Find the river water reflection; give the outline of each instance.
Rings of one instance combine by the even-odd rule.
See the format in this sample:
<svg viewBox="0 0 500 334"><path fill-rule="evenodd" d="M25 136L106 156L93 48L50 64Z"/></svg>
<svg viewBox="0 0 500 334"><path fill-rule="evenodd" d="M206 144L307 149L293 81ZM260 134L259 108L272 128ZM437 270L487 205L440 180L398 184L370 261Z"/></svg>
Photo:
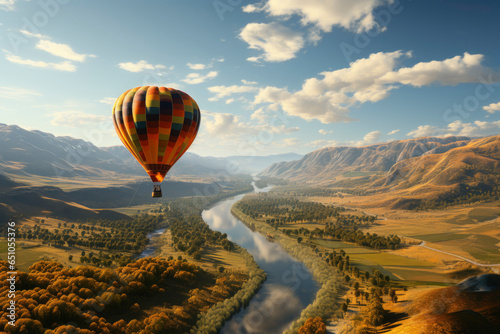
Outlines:
<svg viewBox="0 0 500 334"><path fill-rule="evenodd" d="M224 200L202 213L203 218L209 225L211 229L219 231L228 235L228 239L245 248L253 255L257 263L267 274L267 280L259 291L250 302L249 306L232 317L220 331L225 334L248 334L252 333L267 334L276 334L281 333L288 328L292 321L298 318L305 307L312 302L319 287L306 267L286 253L278 244L267 241L265 237L258 233L252 231L231 214L231 206L245 195L240 195L230 199ZM265 188L257 191L266 191L270 188Z"/></svg>

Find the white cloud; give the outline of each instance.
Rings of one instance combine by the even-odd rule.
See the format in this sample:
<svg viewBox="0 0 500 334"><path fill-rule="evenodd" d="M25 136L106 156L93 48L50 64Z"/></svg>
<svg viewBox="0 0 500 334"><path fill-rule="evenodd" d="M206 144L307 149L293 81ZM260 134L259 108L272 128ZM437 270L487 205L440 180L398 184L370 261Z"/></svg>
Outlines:
<svg viewBox="0 0 500 334"><path fill-rule="evenodd" d="M484 110L491 114L495 113L496 111L500 111L500 102L496 103L491 103L490 105L486 106L483 107Z"/></svg>
<svg viewBox="0 0 500 334"><path fill-rule="evenodd" d="M7 53L5 58L10 62L19 64L24 65L41 68L52 69L63 71L71 72L75 72L77 69L75 65L69 61L65 61L57 63L48 62L42 61L38 61L24 58L14 55Z"/></svg>
<svg viewBox="0 0 500 334"><path fill-rule="evenodd" d="M11 11L15 9L15 4L16 0L0 0L0 10L9 11Z"/></svg>
<svg viewBox="0 0 500 334"><path fill-rule="evenodd" d="M439 83L443 85L449 85L454 86L460 83L471 83L478 82L480 76L486 75L490 70L481 65L485 55L479 54L472 55L466 52L462 56L458 56L440 61L421 62L411 67L402 68L396 71L389 72L385 76L381 78L381 82L398 83L420 87L425 85L429 85L433 83Z"/></svg>
<svg viewBox="0 0 500 334"><path fill-rule="evenodd" d="M217 76L219 72L215 71L211 71L204 75L194 72L187 75L185 79L182 79L183 82L190 84L197 84L202 83Z"/></svg>
<svg viewBox="0 0 500 334"><path fill-rule="evenodd" d="M25 30L20 30L18 31L25 35L29 37L31 37L41 39L49 39L49 37L48 36L37 33L33 33L29 31Z"/></svg>
<svg viewBox="0 0 500 334"><path fill-rule="evenodd" d="M215 62L223 62L226 60L222 57L218 57L220 58L213 58L208 64L198 63L187 63L186 65L192 70L203 70L211 68L214 66Z"/></svg>
<svg viewBox="0 0 500 334"><path fill-rule="evenodd" d="M441 61L424 62L418 63L412 67L397 69L397 65L401 58L411 57L411 52L396 51L387 53L381 52L372 54L367 58L358 59L345 68L320 73L322 78L312 78L305 80L301 90L291 93L287 88L269 87L261 88L255 97L254 104L267 103L273 108L281 108L290 115L297 116L307 120L315 119L325 123L353 121L349 116L350 107L369 102L376 102L384 99L389 96L390 91L405 85L409 85L418 87L435 83L446 85L456 85L460 83L480 82L481 78L488 74L495 81L500 81L500 74L481 65L483 56L466 54Z"/></svg>
<svg viewBox="0 0 500 334"><path fill-rule="evenodd" d="M321 135L325 135L333 133L333 131L323 130L325 129L319 129L318 131Z"/></svg>
<svg viewBox="0 0 500 334"><path fill-rule="evenodd" d="M273 22L274 23L250 23L245 26L239 35L241 39L247 43L250 49L254 49L264 52L261 56L249 58L246 60L256 62L254 61L264 60L270 62L279 62L289 60L295 57L297 52L303 48L305 43L304 39L301 33L295 32L277 23Z"/></svg>
<svg viewBox="0 0 500 334"><path fill-rule="evenodd" d="M116 98L110 97L106 97L102 99L99 102L107 104L114 105L114 104L116 100Z"/></svg>
<svg viewBox="0 0 500 334"><path fill-rule="evenodd" d="M255 12L264 11L273 16L283 17L287 18L293 15L299 15L304 25L311 24L325 32L330 32L335 25L356 32L361 32L369 30L377 24L374 14L374 10L381 6L393 3L395 0L358 0L354 1L338 0L310 0L306 1L300 0L268 0L258 4L253 4L243 7L243 12Z"/></svg>
<svg viewBox="0 0 500 334"><path fill-rule="evenodd" d="M494 121L490 122L482 121L476 121L472 123L463 123L460 119L449 124L447 128L442 130L446 135L453 135L473 137L479 137L491 135L495 135L500 134L500 121Z"/></svg>
<svg viewBox="0 0 500 334"><path fill-rule="evenodd" d="M136 73L139 72L143 72L149 70L153 71L156 70L161 69L165 69L166 67L167 66L161 64L153 65L148 62L149 61L143 60L141 60L135 63L131 62L127 62L119 63L118 66L122 69L127 70L127 71Z"/></svg>
<svg viewBox="0 0 500 334"><path fill-rule="evenodd" d="M2 86L4 87L0 87L0 98L10 99L15 100L24 100L28 99L33 96L42 96L42 94L34 90L21 88L17 87L8 87Z"/></svg>
<svg viewBox="0 0 500 334"><path fill-rule="evenodd" d="M324 123L340 122L353 120L348 116L349 110L345 107L333 101L330 96L324 95L313 96L305 94L301 91L295 93L291 93L285 88L267 87L259 90L255 98L254 104L267 103L271 103L271 109L276 109L280 106L289 115L300 117L306 120L312 120L316 119Z"/></svg>
<svg viewBox="0 0 500 334"><path fill-rule="evenodd" d="M397 133L401 130L398 129L390 131L387 135L392 135Z"/></svg>
<svg viewBox="0 0 500 334"><path fill-rule="evenodd" d="M453 136L480 137L500 134L500 120L490 122L477 120L470 123L465 123L459 120L450 123L444 128L440 128L436 126L426 125L420 126L406 135L416 137L431 136L438 136L440 137Z"/></svg>
<svg viewBox="0 0 500 334"><path fill-rule="evenodd" d="M49 40L42 39L37 43L36 48L47 52L53 55L70 60L80 62L84 62L88 58L95 58L95 55L81 54L76 53L69 45L58 43L53 42Z"/></svg>
<svg viewBox="0 0 500 334"><path fill-rule="evenodd" d="M59 111L61 112L56 112L52 114L54 117L51 122L52 125L57 126L78 127L82 126L106 121L108 117L103 115L98 115L90 114L79 111Z"/></svg>
<svg viewBox="0 0 500 334"><path fill-rule="evenodd" d="M244 121L242 117L227 113L215 113L203 111L204 117L203 128L210 136L224 138L226 139L239 140L243 138L258 137L263 133L272 134L290 134L301 129L297 127L287 127L286 124L274 124L278 122L273 121L266 123L260 123L256 125ZM263 137L268 137L268 135Z"/></svg>
<svg viewBox="0 0 500 334"><path fill-rule="evenodd" d="M235 85L227 86L222 85L218 86L212 86L207 88L210 92L215 94L215 96L208 99L211 101L216 101L222 98L230 96L234 94L238 94L252 92L257 90L258 88L253 86L243 85Z"/></svg>
<svg viewBox="0 0 500 334"><path fill-rule="evenodd" d="M427 125L422 125L424 126L419 126L415 129L406 134L409 136L416 138L420 137L433 136L437 135L439 131L439 128L435 126Z"/></svg>
<svg viewBox="0 0 500 334"><path fill-rule="evenodd" d="M230 98L226 100L225 103L228 104L232 103L236 100L234 98Z"/></svg>
<svg viewBox="0 0 500 334"><path fill-rule="evenodd" d="M257 56L251 56L253 57L248 57L246 60L250 62L254 62L258 63L260 61L261 57Z"/></svg>
<svg viewBox="0 0 500 334"><path fill-rule="evenodd" d="M361 141L359 141L355 144L358 146L362 146L366 145L373 144L379 141L381 134L381 132L379 131L373 131L366 134Z"/></svg>
<svg viewBox="0 0 500 334"><path fill-rule="evenodd" d="M203 70L207 68L207 65L199 63L195 64L189 63L187 63L187 65L190 69L195 70Z"/></svg>
<svg viewBox="0 0 500 334"><path fill-rule="evenodd" d="M248 81L244 79L242 79L241 82L246 85L255 85L259 83L255 81Z"/></svg>
<svg viewBox="0 0 500 334"><path fill-rule="evenodd" d="M256 120L260 123L262 123L267 122L270 116L269 113L266 113L263 108L259 108L259 109L252 113L251 118L252 120Z"/></svg>
<svg viewBox="0 0 500 334"><path fill-rule="evenodd" d="M80 54L75 52L69 45L61 43L52 42L48 36L24 30L18 30L27 37L39 39L34 48L47 52L54 56L66 59L68 61L57 62L50 62L27 59L13 54L8 51L3 50L6 55L6 59L14 63L36 67L60 70L62 71L75 72L77 68L71 61L83 62L88 58L94 58L97 56L90 54Z"/></svg>

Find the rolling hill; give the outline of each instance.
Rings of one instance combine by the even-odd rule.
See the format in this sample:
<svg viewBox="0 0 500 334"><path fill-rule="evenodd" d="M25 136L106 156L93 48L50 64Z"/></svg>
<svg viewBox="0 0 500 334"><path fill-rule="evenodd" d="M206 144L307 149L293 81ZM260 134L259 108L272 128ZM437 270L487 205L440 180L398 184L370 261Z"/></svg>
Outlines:
<svg viewBox="0 0 500 334"><path fill-rule="evenodd" d="M302 159L289 162L282 162L272 165L258 175L289 179L293 181L305 181L318 184L330 184L343 175L350 172L387 172L397 163L403 160L428 154L441 153L467 144L471 138L451 136L443 138L427 137L415 139L402 140L379 144L360 147L333 147L317 150L305 155Z"/></svg>
<svg viewBox="0 0 500 334"><path fill-rule="evenodd" d="M419 294L411 301L394 307L394 311L409 316L394 325L388 325L384 332L392 334L403 334L410 333L414 334L461 333L481 334L500 333L500 275L490 274L485 274L467 279L456 286L425 291Z"/></svg>

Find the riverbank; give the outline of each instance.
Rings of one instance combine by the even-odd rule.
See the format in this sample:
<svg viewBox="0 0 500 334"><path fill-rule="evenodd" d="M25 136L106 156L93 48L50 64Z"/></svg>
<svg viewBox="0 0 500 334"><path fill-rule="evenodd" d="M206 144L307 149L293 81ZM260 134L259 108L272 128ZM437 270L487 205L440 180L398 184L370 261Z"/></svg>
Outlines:
<svg viewBox="0 0 500 334"><path fill-rule="evenodd" d="M225 201L226 193L217 198L217 203L212 198L204 203L197 202L197 198L179 199L168 203L165 212L166 217L171 220L170 228L165 231L157 241L160 245L159 255L164 258L187 259L195 264L202 270L212 272L217 276L222 277L228 281L232 281L232 276L246 275L247 279L233 296L225 299L199 314L196 324L191 328L190 333L203 334L216 334L232 316L248 305L253 297L259 290L266 279L266 273L262 270L249 252L245 249L237 245L226 248L228 242L227 237L209 227L206 221L201 218L202 209ZM196 251L190 252L189 248L194 246L198 245ZM198 244L198 240L206 240L202 246ZM193 205L193 203L202 205Z"/></svg>
<svg viewBox="0 0 500 334"><path fill-rule="evenodd" d="M328 265L308 246L299 244L296 239L287 236L281 233L277 234L276 230L268 225L256 220L242 212L233 205L231 209L231 213L250 228L254 228L260 233L266 236L271 234L275 242L279 243L284 250L301 262L311 271L314 277L321 285L314 301L303 310L299 319L295 320L283 334L295 334L308 318L318 316L326 320L334 318L340 314L340 298L345 292L341 278L336 271L336 269Z"/></svg>

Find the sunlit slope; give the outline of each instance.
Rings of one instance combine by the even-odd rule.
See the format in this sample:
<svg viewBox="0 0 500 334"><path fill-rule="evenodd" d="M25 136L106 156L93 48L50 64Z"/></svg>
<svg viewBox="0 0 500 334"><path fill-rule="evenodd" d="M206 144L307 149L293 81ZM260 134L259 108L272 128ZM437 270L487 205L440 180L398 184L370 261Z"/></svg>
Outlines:
<svg viewBox="0 0 500 334"><path fill-rule="evenodd" d="M350 172L377 172L381 173L389 171L395 164L406 159L448 150L457 147L465 145L471 140L466 137L457 137L453 136L442 138L429 137L414 139L394 141L380 144L358 147L333 147L317 150L305 155L302 159L294 161L274 164L262 172L261 175L289 179L295 181L306 181L312 183L328 185Z"/></svg>
<svg viewBox="0 0 500 334"><path fill-rule="evenodd" d="M381 187L391 187L408 188L413 186L420 187L424 185L449 186L454 184L468 182L481 182L488 183L498 180L500 169L500 136L493 136L484 138L473 140L464 146L455 148L441 154L427 154L419 157L403 160L394 165L387 174L386 176L375 182L371 185Z"/></svg>

